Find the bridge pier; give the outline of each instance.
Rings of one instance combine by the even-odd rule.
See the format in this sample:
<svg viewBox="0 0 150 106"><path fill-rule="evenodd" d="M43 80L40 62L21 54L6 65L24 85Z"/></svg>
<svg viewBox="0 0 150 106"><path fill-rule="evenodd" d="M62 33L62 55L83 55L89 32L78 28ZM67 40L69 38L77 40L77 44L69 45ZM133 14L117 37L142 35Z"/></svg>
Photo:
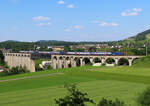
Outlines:
<svg viewBox="0 0 150 106"><path fill-rule="evenodd" d="M62 60L58 60L57 63L57 68L60 68L61 66L61 62L60 61Z"/></svg>
<svg viewBox="0 0 150 106"><path fill-rule="evenodd" d="M52 64L54 65L52 65L53 69L57 69L57 60L54 59L52 62L54 62Z"/></svg>
<svg viewBox="0 0 150 106"><path fill-rule="evenodd" d="M84 59L80 58L80 65L83 66L83 60Z"/></svg>
<svg viewBox="0 0 150 106"><path fill-rule="evenodd" d="M128 62L129 60L129 66L132 66L133 59L129 59Z"/></svg>
<svg viewBox="0 0 150 106"><path fill-rule="evenodd" d="M105 64L105 58L101 58L102 65L103 64Z"/></svg>
<svg viewBox="0 0 150 106"><path fill-rule="evenodd" d="M94 59L92 58L90 58L90 61L93 65L94 63Z"/></svg>
<svg viewBox="0 0 150 106"><path fill-rule="evenodd" d="M115 65L118 65L119 59L117 58L115 58Z"/></svg>

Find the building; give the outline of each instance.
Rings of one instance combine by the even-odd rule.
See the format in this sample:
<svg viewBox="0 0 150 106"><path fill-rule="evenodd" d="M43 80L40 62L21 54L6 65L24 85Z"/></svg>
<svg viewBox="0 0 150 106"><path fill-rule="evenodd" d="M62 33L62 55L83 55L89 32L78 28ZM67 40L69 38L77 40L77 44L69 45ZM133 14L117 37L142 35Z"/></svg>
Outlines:
<svg viewBox="0 0 150 106"><path fill-rule="evenodd" d="M64 46L54 46L52 47L53 51L63 51L64 50Z"/></svg>

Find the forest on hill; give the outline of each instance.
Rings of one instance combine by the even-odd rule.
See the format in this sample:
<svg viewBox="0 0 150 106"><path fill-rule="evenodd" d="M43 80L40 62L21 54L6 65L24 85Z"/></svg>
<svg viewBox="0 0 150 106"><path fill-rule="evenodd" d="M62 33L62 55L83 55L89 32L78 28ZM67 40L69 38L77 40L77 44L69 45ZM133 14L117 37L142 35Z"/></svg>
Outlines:
<svg viewBox="0 0 150 106"><path fill-rule="evenodd" d="M108 44L109 47L114 46L120 46L125 47L129 49L133 48L131 49L137 49L145 47L145 46L149 48L150 46L150 30L146 30L146 31L140 33L135 36L128 38L124 40L117 41L101 42L72 42L65 41L49 40L42 40L34 42L26 42L14 41L10 40L8 41L0 42L0 49L3 48L8 49L6 50L10 49L14 52L18 52L22 50L24 51L35 50L35 46L45 47L50 46L68 46L72 45L74 46L78 45L95 44ZM136 52L138 52L137 50Z"/></svg>

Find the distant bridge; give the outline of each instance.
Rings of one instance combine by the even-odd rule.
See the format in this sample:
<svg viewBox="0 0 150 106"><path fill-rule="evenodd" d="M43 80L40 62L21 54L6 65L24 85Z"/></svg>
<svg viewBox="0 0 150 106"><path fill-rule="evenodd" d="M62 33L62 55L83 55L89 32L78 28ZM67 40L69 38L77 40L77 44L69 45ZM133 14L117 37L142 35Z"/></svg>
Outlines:
<svg viewBox="0 0 150 106"><path fill-rule="evenodd" d="M87 64L86 62L88 61L89 62L92 64L96 63L96 60L100 60L98 61L103 64L107 63L107 61L106 63L107 59L111 59L115 61L113 62L117 65L118 65L121 59L126 59L128 61L128 65L131 66L132 66L132 64L134 61L135 60L140 58L144 56L93 56L92 54L92 56L72 55L52 55L51 57L52 63L52 67L53 69L66 68L70 67L83 66ZM77 62L78 60L78 64Z"/></svg>

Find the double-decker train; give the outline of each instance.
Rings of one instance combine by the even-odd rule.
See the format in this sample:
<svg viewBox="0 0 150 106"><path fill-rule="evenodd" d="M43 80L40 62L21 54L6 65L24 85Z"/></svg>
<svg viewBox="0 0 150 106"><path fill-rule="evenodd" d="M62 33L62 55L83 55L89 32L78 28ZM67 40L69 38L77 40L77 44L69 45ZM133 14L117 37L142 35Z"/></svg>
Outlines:
<svg viewBox="0 0 150 106"><path fill-rule="evenodd" d="M57 52L53 51L51 52L37 51L19 51L22 53L36 54L38 54L45 55L43 54L48 55L91 55L104 56L102 55L107 56L121 56L125 54L122 52Z"/></svg>
<svg viewBox="0 0 150 106"><path fill-rule="evenodd" d="M121 52L57 52L59 53L55 53L54 54L58 55L56 54L61 55L90 55L103 56L120 56L124 54ZM52 53L52 54L53 54L53 53Z"/></svg>

